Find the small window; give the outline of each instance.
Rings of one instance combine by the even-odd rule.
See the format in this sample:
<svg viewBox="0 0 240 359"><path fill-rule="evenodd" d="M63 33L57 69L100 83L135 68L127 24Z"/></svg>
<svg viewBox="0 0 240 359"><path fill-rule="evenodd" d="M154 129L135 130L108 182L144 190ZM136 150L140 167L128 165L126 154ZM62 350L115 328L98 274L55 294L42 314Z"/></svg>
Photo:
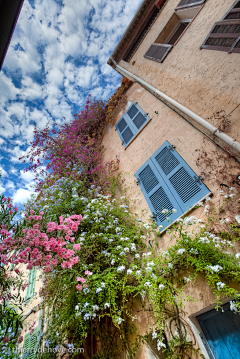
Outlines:
<svg viewBox="0 0 240 359"><path fill-rule="evenodd" d="M176 8L174 13L170 19L165 27L159 35L155 41L150 47L144 56L146 58L158 62L162 63L165 58L186 29L197 13L201 7L205 0L182 0Z"/></svg>
<svg viewBox="0 0 240 359"><path fill-rule="evenodd" d="M216 22L207 38L201 47L201 48L210 50L223 51L230 53L240 53L240 1L237 1L220 22Z"/></svg>
<svg viewBox="0 0 240 359"><path fill-rule="evenodd" d="M125 148L142 129L148 122L150 119L146 113L140 108L136 102L133 102L133 103L117 123L115 127L122 141L122 144Z"/></svg>
<svg viewBox="0 0 240 359"><path fill-rule="evenodd" d="M153 219L156 221L157 225L161 227L160 231L162 231L174 222L185 213L195 206L195 205L210 193L209 189L204 185L200 177L197 176L172 146L166 141L146 162L135 174L137 181L145 197L153 215Z"/></svg>

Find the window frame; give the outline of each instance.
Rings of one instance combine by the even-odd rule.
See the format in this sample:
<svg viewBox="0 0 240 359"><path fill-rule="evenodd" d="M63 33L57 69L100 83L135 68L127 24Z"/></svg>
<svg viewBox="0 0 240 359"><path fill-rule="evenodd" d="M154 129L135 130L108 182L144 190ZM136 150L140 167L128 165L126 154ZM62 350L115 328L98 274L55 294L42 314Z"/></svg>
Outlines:
<svg viewBox="0 0 240 359"><path fill-rule="evenodd" d="M203 6L206 0L200 0L193 4L184 5L184 6L175 8L173 15L169 19L165 27L165 29L170 27L170 24L174 16L178 18L178 21L174 28L171 32L167 37L168 38L163 39L163 42L157 42L159 38L164 33L164 29L160 32L154 43L152 43L144 55L144 58L157 62L162 63L172 49L178 42L186 31L195 18L196 16ZM174 36L178 30L182 23L187 23L187 25L180 34L176 40L173 44L169 44L169 42ZM163 55L159 58L153 57L149 54L151 54L151 49L153 53L155 47L157 53L157 47L161 47L163 51ZM181 13L186 10L191 10L191 9L196 11L191 14L191 18L184 17ZM163 48L166 48L165 52L164 52ZM186 12L185 15L186 17Z"/></svg>
<svg viewBox="0 0 240 359"><path fill-rule="evenodd" d="M240 47L235 47L240 43L240 32L235 34L239 34L238 36L231 36L236 33L217 33L215 34L219 36L215 36L214 30L216 26L231 25L240 25L240 18L239 20L233 19L234 20L225 19L228 15L235 7L239 2L239 0L237 0L227 12L220 21L214 23L214 24L202 45L201 45L200 49L204 49L218 51L227 52L228 54L233 53L240 53ZM205 44L208 42L209 38L216 38L216 39L220 38L224 39L225 38L234 38L236 39L232 46L230 47L215 45L211 45ZM236 12L240 12L240 7L239 10L233 11ZM227 35L229 36L224 36Z"/></svg>
<svg viewBox="0 0 240 359"><path fill-rule="evenodd" d="M149 122L151 120L147 113L139 106L137 102L134 101L128 108L118 121L115 126L115 130L117 131L120 138L125 149L126 149L145 127ZM135 120L139 113L143 115L146 119L143 123L138 129L136 125L135 125L133 121ZM127 128L128 127L129 127L133 134L133 135L130 140L126 143L124 139L122 134ZM128 114L128 113L131 109L134 105L138 110L135 115L131 118ZM122 120L123 119L124 119L126 123L126 126L121 132L118 126Z"/></svg>

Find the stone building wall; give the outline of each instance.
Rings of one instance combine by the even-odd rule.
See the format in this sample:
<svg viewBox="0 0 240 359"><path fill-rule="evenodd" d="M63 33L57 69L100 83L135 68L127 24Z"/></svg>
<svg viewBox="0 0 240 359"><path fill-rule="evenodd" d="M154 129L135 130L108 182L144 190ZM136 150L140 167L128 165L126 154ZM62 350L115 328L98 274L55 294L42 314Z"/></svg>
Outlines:
<svg viewBox="0 0 240 359"><path fill-rule="evenodd" d="M146 161L166 140L171 144L176 146L176 150L197 175L201 175L202 167L197 165L198 151L202 145L210 154L213 150L221 155L224 151L218 148L214 143L207 139L197 130L175 112L138 84L134 83L126 92L126 105L118 111L114 123L108 125L103 136L104 156L104 161L110 161L117 158L120 160L119 167L119 171L124 173L125 183L127 190L128 197L137 199L131 207L131 211L135 214L136 218L140 217L144 220L149 220L148 214L150 210L146 200L140 188L136 183L135 173ZM115 125L133 101L136 101L141 108L146 112L151 119L139 134L133 140L128 146L124 149L117 131L115 131ZM188 283L186 293L193 296L196 301L187 303L183 308L185 312L185 319L190 324L189 319L196 324L195 331L196 338L198 335L198 331L199 327L194 318L196 313L214 308L213 303L215 299L211 290L208 286L204 278L199 277L195 284ZM148 313L143 313L138 316L137 328L139 333L144 334L149 330L149 325L153 325L153 317ZM215 177L203 181L212 193L212 201L217 204L219 200L219 186ZM170 240L170 236L165 232L158 239L160 251L165 251L169 246L175 244ZM191 211L189 214L205 220L205 212L203 206ZM143 346L137 355L137 359L146 359L151 358L148 353L148 348Z"/></svg>
<svg viewBox="0 0 240 359"><path fill-rule="evenodd" d="M240 137L239 116L240 118L240 85L240 57L239 53L228 54L227 52L203 49L200 48L211 30L215 22L220 21L234 3L234 0L207 0L201 10L176 45L175 45L162 63L155 62L143 57L151 45L157 38L166 25L173 14L180 0L168 0L166 4L130 61L131 62L120 61L119 65L147 82L213 124L218 127L220 124L219 120L211 117L218 111L224 110L226 115L230 115L231 124L226 132L235 139Z"/></svg>

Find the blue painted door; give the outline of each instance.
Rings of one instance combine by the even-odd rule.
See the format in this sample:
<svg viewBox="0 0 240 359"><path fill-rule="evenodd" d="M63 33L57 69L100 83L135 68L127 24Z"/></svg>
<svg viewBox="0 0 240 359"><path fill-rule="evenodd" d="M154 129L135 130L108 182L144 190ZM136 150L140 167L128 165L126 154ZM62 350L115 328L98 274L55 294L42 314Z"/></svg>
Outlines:
<svg viewBox="0 0 240 359"><path fill-rule="evenodd" d="M210 311L199 316L197 318L205 336L215 358L216 359L240 359L240 314L237 314L230 310L230 304L228 303L223 306L224 312L219 309L218 311L214 310Z"/></svg>

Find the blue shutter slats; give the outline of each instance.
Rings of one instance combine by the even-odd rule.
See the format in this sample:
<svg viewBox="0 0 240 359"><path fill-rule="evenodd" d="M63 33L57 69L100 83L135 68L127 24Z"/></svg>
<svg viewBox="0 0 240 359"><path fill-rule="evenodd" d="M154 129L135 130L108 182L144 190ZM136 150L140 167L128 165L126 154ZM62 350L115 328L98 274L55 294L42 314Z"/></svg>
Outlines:
<svg viewBox="0 0 240 359"><path fill-rule="evenodd" d="M183 214L185 213L205 197L211 193L209 190L196 175L168 141L165 142L145 163L135 174L137 180L137 184L139 184L156 221L159 227L161 225L162 230L170 225ZM167 209L169 213L162 213L163 209Z"/></svg>
<svg viewBox="0 0 240 359"><path fill-rule="evenodd" d="M149 193L159 182L153 172L150 166L151 165L146 165L143 169L139 174L140 181L141 181L143 186L147 193Z"/></svg>
<svg viewBox="0 0 240 359"><path fill-rule="evenodd" d="M159 226L160 224L164 228L170 225L174 221L182 214L182 210L169 190L169 189L154 165L150 158L135 174L138 183L146 199L152 213L153 213L153 217L156 221ZM177 213L171 213L169 216L169 220L167 214L162 213L163 209L168 209L170 212L173 208L177 210Z"/></svg>
<svg viewBox="0 0 240 359"><path fill-rule="evenodd" d="M166 183L174 197L184 213L194 206L202 199L210 193L209 189L200 181L197 182L195 178L197 176L194 172L187 164L177 152L169 143L168 141L164 141L166 142L155 152L151 158L153 162L163 179Z"/></svg>
<svg viewBox="0 0 240 359"><path fill-rule="evenodd" d="M138 106L136 102L133 102L133 103L129 108L124 114L118 122L115 127L118 132L119 135L123 145L126 147L146 124L150 119L146 113Z"/></svg>
<svg viewBox="0 0 240 359"><path fill-rule="evenodd" d="M199 192L201 191L201 189L194 180L189 174L186 170L185 168L181 167L174 175L169 178L170 182L184 203L186 203L187 202Z"/></svg>

